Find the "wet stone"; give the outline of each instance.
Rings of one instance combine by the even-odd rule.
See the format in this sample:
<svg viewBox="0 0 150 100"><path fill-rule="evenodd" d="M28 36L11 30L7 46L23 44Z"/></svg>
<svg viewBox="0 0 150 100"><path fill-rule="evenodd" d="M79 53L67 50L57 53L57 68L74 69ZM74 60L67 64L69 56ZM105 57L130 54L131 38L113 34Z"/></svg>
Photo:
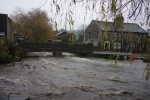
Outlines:
<svg viewBox="0 0 150 100"><path fill-rule="evenodd" d="M26 95L20 94L11 94L13 95L9 95L9 99L7 100L30 100L30 97ZM0 100L1 100L1 99L0 98Z"/></svg>

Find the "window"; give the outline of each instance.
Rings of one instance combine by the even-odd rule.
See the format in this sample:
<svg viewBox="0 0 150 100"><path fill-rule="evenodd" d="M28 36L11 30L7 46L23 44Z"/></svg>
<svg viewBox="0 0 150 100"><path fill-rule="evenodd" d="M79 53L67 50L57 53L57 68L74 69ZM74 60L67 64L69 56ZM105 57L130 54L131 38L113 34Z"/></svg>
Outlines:
<svg viewBox="0 0 150 100"><path fill-rule="evenodd" d="M120 33L118 33L118 37L121 38L122 36L122 34Z"/></svg>
<svg viewBox="0 0 150 100"><path fill-rule="evenodd" d="M120 33L114 33L114 37L117 37L121 38L122 36L122 34Z"/></svg>
<svg viewBox="0 0 150 100"><path fill-rule="evenodd" d="M114 49L117 49L117 42L115 42L113 46Z"/></svg>
<svg viewBox="0 0 150 100"><path fill-rule="evenodd" d="M119 47L116 49L121 49L121 42L118 42L117 46Z"/></svg>
<svg viewBox="0 0 150 100"><path fill-rule="evenodd" d="M115 42L113 46L114 49L121 49L121 42Z"/></svg>
<svg viewBox="0 0 150 100"><path fill-rule="evenodd" d="M133 42L132 47L135 48L136 48L136 42Z"/></svg>
<svg viewBox="0 0 150 100"><path fill-rule="evenodd" d="M116 37L121 38L122 36L122 34L120 33L114 33L114 37Z"/></svg>
<svg viewBox="0 0 150 100"><path fill-rule="evenodd" d="M4 35L4 32L0 32L0 35Z"/></svg>
<svg viewBox="0 0 150 100"><path fill-rule="evenodd" d="M143 43L142 46L142 48L145 48L145 43Z"/></svg>
<svg viewBox="0 0 150 100"><path fill-rule="evenodd" d="M0 37L4 37L5 36L4 32L0 32Z"/></svg>
<svg viewBox="0 0 150 100"><path fill-rule="evenodd" d="M117 37L117 33L114 33L114 37Z"/></svg>

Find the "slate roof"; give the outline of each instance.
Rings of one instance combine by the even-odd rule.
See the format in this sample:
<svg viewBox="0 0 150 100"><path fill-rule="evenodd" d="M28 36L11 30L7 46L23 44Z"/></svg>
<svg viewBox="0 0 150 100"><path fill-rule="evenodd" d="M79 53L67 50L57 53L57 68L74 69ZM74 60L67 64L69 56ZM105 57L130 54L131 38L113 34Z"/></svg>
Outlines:
<svg viewBox="0 0 150 100"><path fill-rule="evenodd" d="M127 32L140 33L149 33L146 31L138 25L134 23L123 23L123 27L121 31L122 32ZM101 21L93 20L93 22L97 24L101 30L106 31L106 27L105 29L106 25L106 22L108 26L107 31L117 31L116 27L115 29L115 24L113 22L109 22Z"/></svg>
<svg viewBox="0 0 150 100"><path fill-rule="evenodd" d="M69 34L65 31L61 32L59 32L54 36L59 36L67 34Z"/></svg>

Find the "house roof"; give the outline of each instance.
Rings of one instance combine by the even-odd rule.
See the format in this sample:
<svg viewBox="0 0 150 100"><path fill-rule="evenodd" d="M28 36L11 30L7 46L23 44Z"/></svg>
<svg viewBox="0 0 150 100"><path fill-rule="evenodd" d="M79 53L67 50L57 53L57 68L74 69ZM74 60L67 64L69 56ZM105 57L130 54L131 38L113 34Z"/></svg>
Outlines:
<svg viewBox="0 0 150 100"><path fill-rule="evenodd" d="M122 26L121 32L127 32L140 33L149 33L146 31L138 25L134 23L123 23L123 28ZM93 20L93 22L97 24L101 30L106 31L107 30L108 31L117 31L117 28L116 30L114 22L110 22L102 21ZM106 30L106 25L106 23L108 26Z"/></svg>
<svg viewBox="0 0 150 100"><path fill-rule="evenodd" d="M55 35L56 36L61 36L67 34L67 32L65 31L61 32L60 32Z"/></svg>

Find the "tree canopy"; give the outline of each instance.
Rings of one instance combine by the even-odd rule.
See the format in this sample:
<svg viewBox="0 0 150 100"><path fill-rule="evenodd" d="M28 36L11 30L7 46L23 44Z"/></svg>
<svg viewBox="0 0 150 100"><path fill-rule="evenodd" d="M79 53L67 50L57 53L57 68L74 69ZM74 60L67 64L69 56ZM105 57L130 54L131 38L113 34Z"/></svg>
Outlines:
<svg viewBox="0 0 150 100"><path fill-rule="evenodd" d="M53 39L54 38L54 34L52 29L52 25L49 23L49 19L46 12L39 9L34 9L30 11L27 12L27 13L22 10L18 9L16 13L16 14L11 16L14 21L14 24L16 31L17 34L21 34L24 35L27 40L34 41L44 41L49 39Z"/></svg>

